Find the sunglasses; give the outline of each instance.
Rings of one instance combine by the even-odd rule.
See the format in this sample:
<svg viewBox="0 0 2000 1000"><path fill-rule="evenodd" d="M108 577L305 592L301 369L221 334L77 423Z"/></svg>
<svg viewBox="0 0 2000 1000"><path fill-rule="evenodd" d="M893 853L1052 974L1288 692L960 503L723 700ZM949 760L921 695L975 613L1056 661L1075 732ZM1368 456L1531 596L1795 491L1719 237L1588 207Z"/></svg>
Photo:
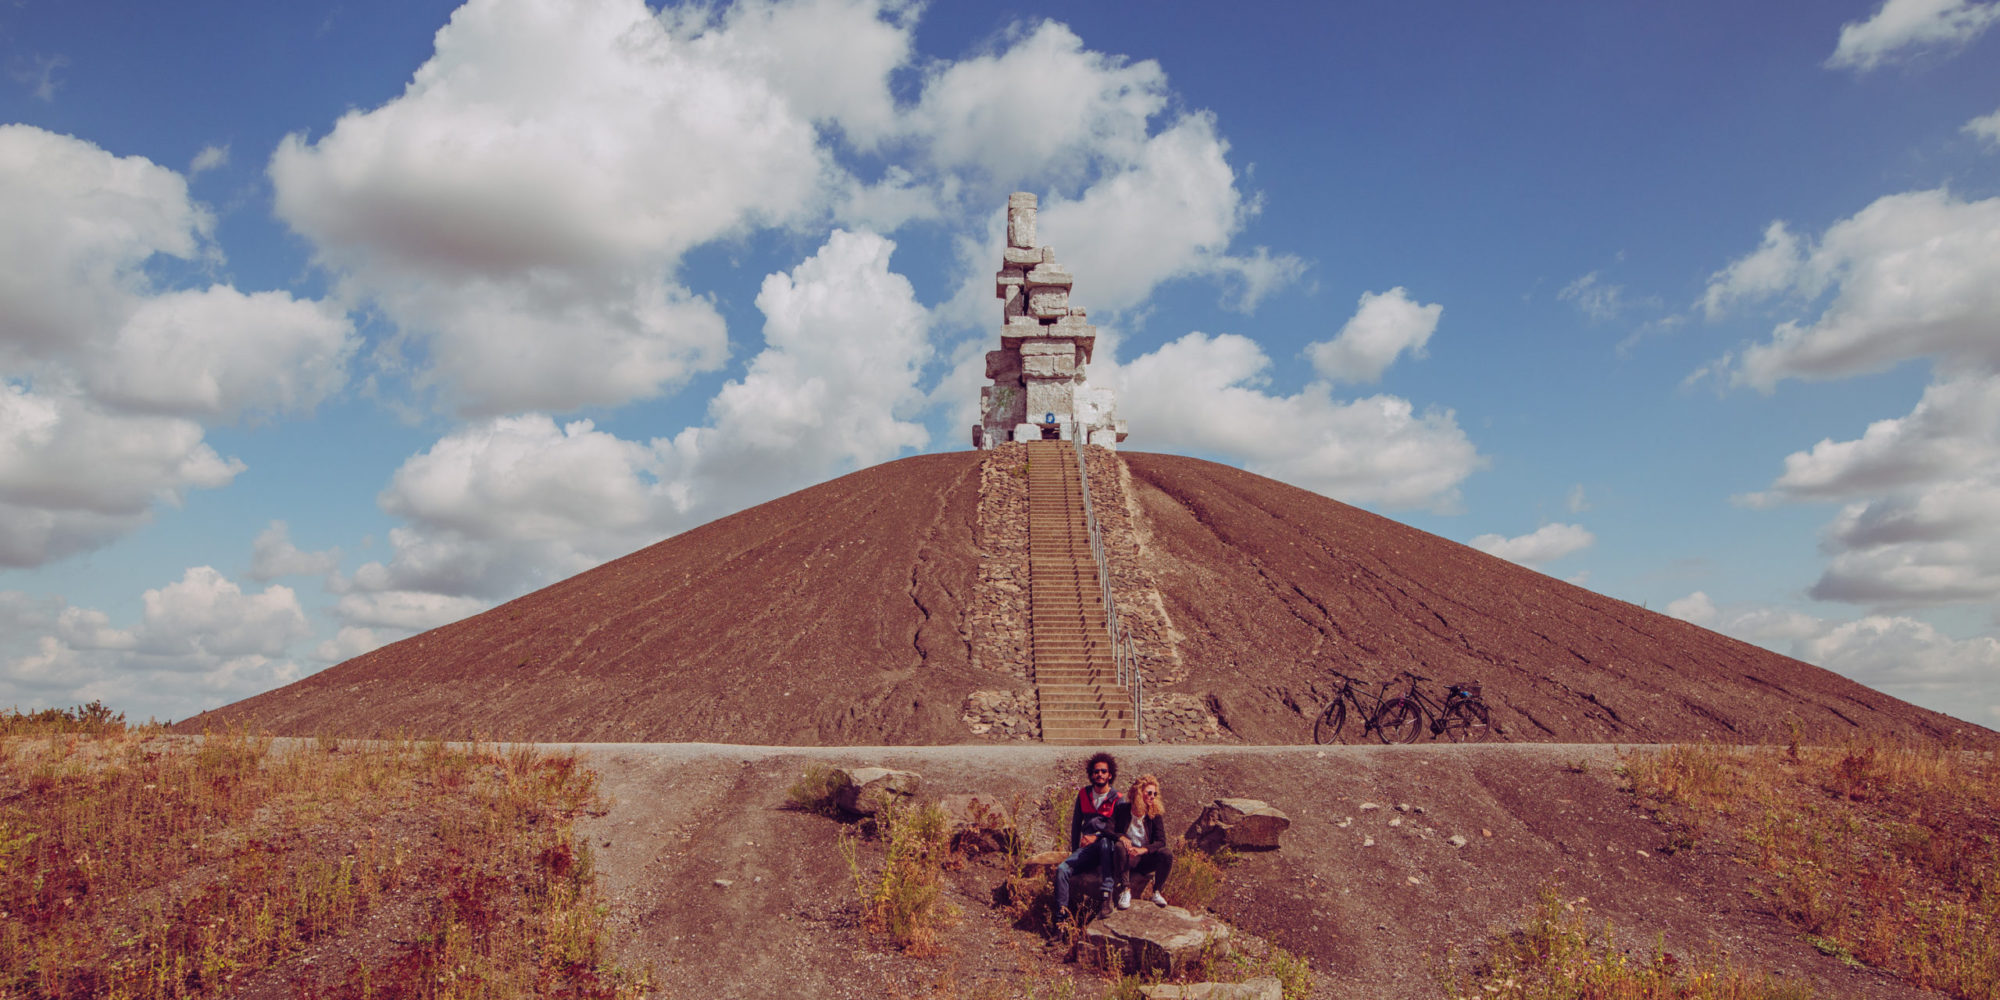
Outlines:
<svg viewBox="0 0 2000 1000"><path fill-rule="evenodd" d="M1091 768L1091 773L1096 774L1110 774L1111 772L1109 768L1102 767Z"/></svg>

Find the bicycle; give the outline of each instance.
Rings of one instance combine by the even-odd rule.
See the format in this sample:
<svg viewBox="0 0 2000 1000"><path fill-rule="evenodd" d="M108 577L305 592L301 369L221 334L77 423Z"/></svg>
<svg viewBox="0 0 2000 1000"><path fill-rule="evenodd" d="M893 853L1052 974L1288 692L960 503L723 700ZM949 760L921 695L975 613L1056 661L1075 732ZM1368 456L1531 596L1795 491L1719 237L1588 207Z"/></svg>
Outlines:
<svg viewBox="0 0 2000 1000"><path fill-rule="evenodd" d="M1388 734L1382 731L1379 723L1386 693L1393 681L1384 681L1374 695L1368 695L1356 685L1354 679L1335 670L1333 674L1343 682L1326 709L1315 722L1314 739L1316 744L1330 744L1341 742L1341 734L1351 704L1357 716L1365 721L1361 735L1365 738L1371 731L1384 743L1392 742Z"/></svg>
<svg viewBox="0 0 2000 1000"><path fill-rule="evenodd" d="M1385 742L1413 743L1421 731L1427 728L1434 739L1441 736L1453 742L1484 742L1494 734L1489 709L1483 701L1479 684L1466 682L1450 684L1445 702L1441 705L1421 691L1418 683L1431 679L1404 671L1410 685L1404 694L1383 702L1372 721L1379 729Z"/></svg>

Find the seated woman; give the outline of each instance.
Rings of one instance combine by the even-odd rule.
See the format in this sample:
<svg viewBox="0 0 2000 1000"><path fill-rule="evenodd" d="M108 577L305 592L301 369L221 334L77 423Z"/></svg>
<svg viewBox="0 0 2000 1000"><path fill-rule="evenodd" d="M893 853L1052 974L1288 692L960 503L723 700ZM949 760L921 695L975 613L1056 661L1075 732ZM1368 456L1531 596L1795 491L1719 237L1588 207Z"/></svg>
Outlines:
<svg viewBox="0 0 2000 1000"><path fill-rule="evenodd" d="M1149 880L1153 885L1150 900L1158 906L1168 905L1162 891L1172 870L1173 856L1165 838L1164 810L1159 781L1153 774L1144 774L1132 783L1126 803L1121 803L1114 821L1119 832L1119 867L1124 884L1118 893L1117 906L1122 910L1130 907L1134 888L1143 891Z"/></svg>

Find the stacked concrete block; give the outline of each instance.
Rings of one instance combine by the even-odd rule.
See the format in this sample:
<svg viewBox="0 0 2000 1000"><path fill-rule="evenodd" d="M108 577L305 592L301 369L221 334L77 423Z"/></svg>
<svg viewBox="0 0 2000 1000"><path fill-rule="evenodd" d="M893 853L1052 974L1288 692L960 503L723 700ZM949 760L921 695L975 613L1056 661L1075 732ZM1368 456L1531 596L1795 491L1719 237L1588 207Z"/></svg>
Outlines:
<svg viewBox="0 0 2000 1000"><path fill-rule="evenodd" d="M973 428L974 447L991 448L1008 441L1071 436L1072 427L1080 428L1089 443L1112 447L1126 438L1125 424L1117 419L1115 394L1107 388L1088 386L1085 370L1094 351L1095 333L1085 311L1069 304L1074 277L1057 263L1053 249L1036 244L1037 197L1017 191L1008 198L1007 244L996 280L996 297L1002 301L1002 349L987 354L986 376L992 382L981 391L981 423Z"/></svg>

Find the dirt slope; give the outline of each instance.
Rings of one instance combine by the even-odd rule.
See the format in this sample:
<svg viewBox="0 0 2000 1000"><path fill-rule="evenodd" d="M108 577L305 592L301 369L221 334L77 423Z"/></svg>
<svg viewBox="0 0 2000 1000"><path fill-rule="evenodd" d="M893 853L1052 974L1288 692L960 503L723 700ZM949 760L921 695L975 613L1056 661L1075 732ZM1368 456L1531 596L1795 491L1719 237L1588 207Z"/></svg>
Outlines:
<svg viewBox="0 0 2000 1000"><path fill-rule="evenodd" d="M978 453L919 456L870 468L717 520L475 616L373 651L287 686L185 721L182 731L244 723L282 735L413 733L532 740L726 741L797 744L930 743L959 738L958 708L966 691L997 682L972 669L958 627L978 562L971 540L978 490Z"/></svg>
<svg viewBox="0 0 2000 1000"><path fill-rule="evenodd" d="M1024 688L1019 676L973 666L969 610L981 578L977 527L981 452L922 455L870 468L721 519L483 613L348 661L289 686L184 721L182 732L238 723L284 735L432 734L540 741L701 741L804 745L980 742L959 715L971 691ZM1481 679L1510 741L1781 741L1792 724L1816 740L1868 729L1995 740L1995 733L1916 708L1817 668L1570 585L1315 494L1211 462L1160 455L1125 454L1129 497L1101 504L1128 521L1177 640L1177 678L1148 692L1206 704L1223 720L1222 742L1309 743L1312 713L1329 695L1327 667L1382 680L1406 666L1438 680Z"/></svg>
<svg viewBox="0 0 2000 1000"><path fill-rule="evenodd" d="M1439 996L1435 974L1446 955L1476 953L1492 931L1517 927L1543 884L1552 883L1619 927L1624 942L1643 953L1659 942L1686 961L1721 951L1743 966L1812 982L1819 997L1895 1000L1935 996L1818 953L1751 896L1744 869L1711 843L1668 856L1658 851L1664 834L1618 787L1612 746L1544 746L1260 748L1145 747L1121 755L1121 783L1144 771L1159 774L1167 796L1169 835L1182 834L1202 803L1224 795L1262 798L1288 813L1294 824L1276 852L1249 854L1229 871L1214 909L1231 923L1312 959L1320 997L1418 998ZM1037 934L1012 926L991 900L1005 873L996 863L975 862L953 875L947 899L963 913L938 957L912 958L885 950L858 926L854 881L835 847L835 821L785 809L785 790L811 761L902 767L922 774L924 796L966 792L1031 803L1078 780L1084 753L1044 747L820 748L625 745L585 748L616 804L590 828L625 962L655 967L665 996L729 998L1026 995L1022 987L1052 975L1077 976L1079 998L1100 995L1104 982L1046 950ZM1045 816L1037 826L1043 847L1052 838ZM931 993L948 980L958 992Z"/></svg>
<svg viewBox="0 0 2000 1000"><path fill-rule="evenodd" d="M1147 563L1178 633L1189 676L1181 688L1210 693L1228 728L1250 743L1310 742L1310 711L1330 698L1326 667L1384 681L1403 668L1443 681L1478 679L1512 741L1783 742L1794 722L1810 740L1837 739L1860 730L1904 732L1987 743L1995 733L1900 701L1822 669L1584 589L1304 490L1215 463L1158 454L1126 454Z"/></svg>

